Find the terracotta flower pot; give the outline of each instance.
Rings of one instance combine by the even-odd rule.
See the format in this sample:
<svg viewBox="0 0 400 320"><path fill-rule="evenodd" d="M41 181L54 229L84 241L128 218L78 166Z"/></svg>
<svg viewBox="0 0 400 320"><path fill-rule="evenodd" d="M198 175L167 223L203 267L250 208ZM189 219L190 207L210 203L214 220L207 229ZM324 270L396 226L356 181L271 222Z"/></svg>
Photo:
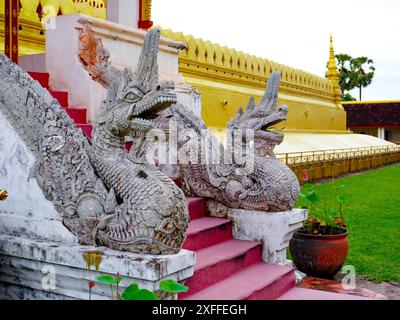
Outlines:
<svg viewBox="0 0 400 320"><path fill-rule="evenodd" d="M294 263L299 270L305 273L309 276L331 279L334 277L341 268L348 254L348 233L346 232L340 234L330 235L316 235L303 233L300 231L297 231L290 242L289 248L293 258Z"/></svg>

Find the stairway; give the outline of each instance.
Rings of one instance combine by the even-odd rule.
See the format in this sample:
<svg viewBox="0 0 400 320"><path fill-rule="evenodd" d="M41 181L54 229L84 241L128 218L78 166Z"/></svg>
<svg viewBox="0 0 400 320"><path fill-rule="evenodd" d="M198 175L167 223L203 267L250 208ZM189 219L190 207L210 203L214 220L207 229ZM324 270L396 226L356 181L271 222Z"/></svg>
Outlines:
<svg viewBox="0 0 400 320"><path fill-rule="evenodd" d="M196 252L197 260L193 277L187 280L186 284L189 288L189 293L179 294L179 299L188 300L221 300L276 299L295 286L295 277L293 269L289 267L265 264L262 260L262 243L258 242L234 240L232 236L232 221L220 218L206 217L206 201L201 198L188 198L189 210L191 221L188 228L187 239L183 247Z"/></svg>
<svg viewBox="0 0 400 320"><path fill-rule="evenodd" d="M316 300L320 299L337 300L357 299L358 297L299 288L295 288L295 274L293 269L286 266L265 264L262 260L262 243L254 241L246 241L234 240L232 236L232 221L225 219L206 216L206 203L204 198L188 197L187 200L191 222L188 227L187 238L182 248L196 252L197 260L193 277L187 280L186 284L190 291L179 295L179 299L186 300L263 300L280 299L285 300L307 299ZM52 91L49 85L49 74L45 73L29 72L29 74L51 93L90 140L92 131L92 125L87 123L87 110L83 108L77 108L69 106L68 99L68 92ZM179 179L173 178L176 184L181 187Z"/></svg>
<svg viewBox="0 0 400 320"><path fill-rule="evenodd" d="M76 123L77 127L81 128L85 135L90 139L92 131L92 125L87 123L87 110L84 108L78 108L69 106L68 99L68 92L58 91L52 91L49 85L49 73L27 72L31 77L39 82L43 87L47 89L54 98L59 102L61 106L74 121Z"/></svg>

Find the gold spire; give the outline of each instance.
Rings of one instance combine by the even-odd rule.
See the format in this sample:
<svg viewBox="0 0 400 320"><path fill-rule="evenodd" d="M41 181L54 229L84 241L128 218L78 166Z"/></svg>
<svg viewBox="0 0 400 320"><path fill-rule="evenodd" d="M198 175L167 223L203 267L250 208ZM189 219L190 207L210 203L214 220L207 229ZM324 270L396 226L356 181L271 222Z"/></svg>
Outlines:
<svg viewBox="0 0 400 320"><path fill-rule="evenodd" d="M341 93L339 85L339 77L340 75L337 69L336 60L334 50L332 33L330 36L330 52L329 56L328 69L326 73L326 78L327 78L332 81L333 85L333 90L335 102L340 103L341 99Z"/></svg>

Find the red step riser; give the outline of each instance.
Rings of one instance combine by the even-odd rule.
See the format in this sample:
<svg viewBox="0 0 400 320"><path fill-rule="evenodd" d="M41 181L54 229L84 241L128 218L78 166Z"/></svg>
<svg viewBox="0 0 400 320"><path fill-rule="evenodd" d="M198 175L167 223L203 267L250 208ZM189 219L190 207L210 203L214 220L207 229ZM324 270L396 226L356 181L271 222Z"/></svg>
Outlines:
<svg viewBox="0 0 400 320"><path fill-rule="evenodd" d="M34 79L40 83L44 88L49 89L49 74L47 73L29 72L27 73Z"/></svg>
<svg viewBox="0 0 400 320"><path fill-rule="evenodd" d="M223 225L200 232L192 235L188 235L183 247L184 249L192 251L196 251L228 240L232 239L232 223L228 223Z"/></svg>
<svg viewBox="0 0 400 320"><path fill-rule="evenodd" d="M73 119L76 124L86 124L87 120L87 110L85 109L69 108L65 108L65 110L69 116Z"/></svg>
<svg viewBox="0 0 400 320"><path fill-rule="evenodd" d="M67 108L69 106L68 99L68 94L67 92L55 91L50 91L51 95L59 102L62 107Z"/></svg>
<svg viewBox="0 0 400 320"><path fill-rule="evenodd" d="M191 221L204 217L205 217L206 213L206 202L204 198L188 198L188 207ZM177 186L179 187L178 183Z"/></svg>
<svg viewBox="0 0 400 320"><path fill-rule="evenodd" d="M201 290L227 278L232 275L247 267L257 263L261 262L262 256L262 249L260 245L256 247L251 249L241 255L226 261L223 261L202 269L195 272L192 278L188 279L185 284L185 285L189 287L189 292L185 293L179 295L179 299L182 299Z"/></svg>
<svg viewBox="0 0 400 320"><path fill-rule="evenodd" d="M278 298L287 292L295 287L296 283L294 269L293 271L277 279L272 283L263 289L259 291L253 293L248 297L242 300L274 300Z"/></svg>
<svg viewBox="0 0 400 320"><path fill-rule="evenodd" d="M84 124L77 124L77 127L82 129L82 130L86 136L90 139L92 138L92 130L93 126L92 125Z"/></svg>

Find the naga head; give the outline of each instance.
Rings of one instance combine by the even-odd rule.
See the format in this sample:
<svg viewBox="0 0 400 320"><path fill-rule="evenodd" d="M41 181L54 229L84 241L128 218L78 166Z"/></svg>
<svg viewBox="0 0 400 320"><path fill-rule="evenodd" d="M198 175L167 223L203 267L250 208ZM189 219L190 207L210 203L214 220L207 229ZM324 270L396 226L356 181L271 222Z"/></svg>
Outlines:
<svg viewBox="0 0 400 320"><path fill-rule="evenodd" d="M160 29L153 29L146 34L137 69L133 71L127 68L121 71L111 65L110 56L107 49L102 45L101 40L95 38L88 23L81 32L80 41L80 58L92 78L108 89L107 96L102 105L97 122L105 126L115 136L123 137L128 135L141 136L153 129L162 129L162 124L154 120L160 112L177 102L174 81L159 81L157 60L160 40Z"/></svg>
<svg viewBox="0 0 400 320"><path fill-rule="evenodd" d="M278 91L280 79L280 72L276 72L271 75L268 83L266 91L258 106L255 105L254 97L251 98L245 112L240 108L235 118L230 121L228 125L231 130L252 130L254 133L254 147L258 155L263 156L269 156L274 157L273 151L274 147L282 142L284 138L283 134L272 130L275 125L287 119L288 107L284 105L278 108L277 106L278 100Z"/></svg>

